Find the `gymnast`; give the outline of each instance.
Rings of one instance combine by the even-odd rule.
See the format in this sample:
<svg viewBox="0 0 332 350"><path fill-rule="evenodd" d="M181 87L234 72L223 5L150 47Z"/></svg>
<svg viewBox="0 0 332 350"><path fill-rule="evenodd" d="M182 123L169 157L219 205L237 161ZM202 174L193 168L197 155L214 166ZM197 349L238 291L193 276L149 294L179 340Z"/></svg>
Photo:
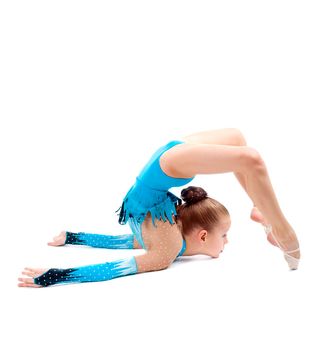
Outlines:
<svg viewBox="0 0 332 350"><path fill-rule="evenodd" d="M115 235L105 235L92 233L63 231L49 242L49 246L61 246L66 244L115 249L146 249L144 254L103 263L69 268L57 268L43 269L26 267L22 274L28 276L19 278L18 287L45 287L59 284L104 281L127 275L167 269L177 257L201 254L217 259L228 242L227 234L231 225L230 214L224 205L209 196L203 188L192 186L181 189L181 199L168 190L171 188L183 186L192 181L197 174L211 174L233 172L240 184L253 202L250 218L263 226L268 242L281 250L290 270L297 270L300 258L300 247L295 231L282 213L272 186L265 163L258 151L247 145L246 140L241 131L235 128L223 128L197 132L164 144L154 152L123 199L122 204L115 213L120 210L118 222L123 225L129 223L131 234Z"/></svg>

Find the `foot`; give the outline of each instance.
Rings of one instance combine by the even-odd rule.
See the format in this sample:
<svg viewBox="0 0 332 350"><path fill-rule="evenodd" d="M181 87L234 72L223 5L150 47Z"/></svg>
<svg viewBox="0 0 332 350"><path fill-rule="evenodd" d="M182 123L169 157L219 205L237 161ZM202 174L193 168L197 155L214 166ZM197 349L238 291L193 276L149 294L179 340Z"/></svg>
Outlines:
<svg viewBox="0 0 332 350"><path fill-rule="evenodd" d="M260 223L264 226L267 226L268 224L265 219L263 215L259 210L257 207L253 207L250 217L253 221ZM267 234L267 240L273 245L278 247L278 246L271 234Z"/></svg>
<svg viewBox="0 0 332 350"><path fill-rule="evenodd" d="M300 258L300 249L298 240L294 231L291 227L287 232L288 234L287 233L288 238L284 240L280 240L278 246L283 252L284 253L284 257L288 264L291 270L296 270L298 267L299 262ZM272 225L268 225L264 227L266 234L271 234L274 238L276 241L275 234L272 230ZM281 236L277 233L276 234L277 236Z"/></svg>
<svg viewBox="0 0 332 350"><path fill-rule="evenodd" d="M31 287L38 288L43 286L39 285L38 285L34 283L34 278L35 278L41 275L49 269L32 268L26 267L22 274L25 275L29 276L29 278L18 278L18 280L22 282L17 285L20 287Z"/></svg>
<svg viewBox="0 0 332 350"><path fill-rule="evenodd" d="M254 206L252 209L250 217L252 220L265 225L268 224L265 221L263 214L260 212L258 208Z"/></svg>
<svg viewBox="0 0 332 350"><path fill-rule="evenodd" d="M271 225L267 223L262 214L257 207L253 207L250 217L252 220L261 223L264 227L266 233L267 239L271 244L279 248L284 252L284 256L289 265L290 269L297 269L298 263L299 263L300 255L299 243L296 236L294 230L290 227L289 231L288 229L287 239L284 240L280 239L277 244L276 237L282 237L282 234L274 231Z"/></svg>

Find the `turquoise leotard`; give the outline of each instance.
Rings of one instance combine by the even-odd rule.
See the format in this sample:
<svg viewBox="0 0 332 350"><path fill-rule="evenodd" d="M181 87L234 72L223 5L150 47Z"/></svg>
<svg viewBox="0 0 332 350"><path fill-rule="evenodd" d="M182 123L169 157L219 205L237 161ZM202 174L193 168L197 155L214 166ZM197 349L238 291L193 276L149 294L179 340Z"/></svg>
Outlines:
<svg viewBox="0 0 332 350"><path fill-rule="evenodd" d="M123 225L128 222L137 240L142 247L146 250L142 237L141 225L150 210L152 221L155 227L155 218L159 219L163 218L164 223L167 219L173 225L172 214L176 216L176 205L182 204L182 200L169 191L170 188L183 186L193 180L195 177L187 178L177 178L169 176L161 169L159 159L164 152L176 145L185 142L177 140L172 140L155 151L147 163L136 178L135 182L129 190L123 200L122 204L116 212L120 210L119 219L119 223ZM181 256L185 248L185 241L179 254Z"/></svg>

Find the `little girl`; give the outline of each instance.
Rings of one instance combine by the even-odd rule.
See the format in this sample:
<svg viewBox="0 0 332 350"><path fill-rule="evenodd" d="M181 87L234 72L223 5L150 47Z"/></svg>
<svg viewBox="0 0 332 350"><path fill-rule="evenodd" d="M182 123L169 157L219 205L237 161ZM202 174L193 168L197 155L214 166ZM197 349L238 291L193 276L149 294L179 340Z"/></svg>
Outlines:
<svg viewBox="0 0 332 350"><path fill-rule="evenodd" d="M18 287L42 287L58 284L103 281L122 276L144 272L161 270L166 268L181 255L204 254L216 259L227 243L227 235L231 222L228 210L218 201L208 196L206 191L200 187L189 186L181 191L181 199L168 190L171 188L183 186L193 180L197 174L210 174L232 172L253 202L253 207L250 218L262 224L266 232L268 241L281 249L291 270L297 269L300 257L299 243L295 232L284 216L280 208L270 180L266 166L258 151L247 145L244 136L238 129L226 128L195 133L177 140L173 140L157 149L138 175L135 182L125 196L119 209L119 223L125 225L127 221L133 233L124 235L104 235L80 232L76 233L63 231L48 245L57 246L68 244L117 249L142 248L146 250L145 254L121 259L105 263L62 269L57 268L45 269L25 268L22 274L30 277L20 277Z"/></svg>

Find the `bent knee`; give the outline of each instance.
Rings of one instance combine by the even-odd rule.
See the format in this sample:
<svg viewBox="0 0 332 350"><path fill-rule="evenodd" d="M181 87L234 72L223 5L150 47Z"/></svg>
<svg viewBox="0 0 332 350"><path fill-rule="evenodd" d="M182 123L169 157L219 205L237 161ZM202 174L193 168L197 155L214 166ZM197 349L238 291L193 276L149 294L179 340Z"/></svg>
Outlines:
<svg viewBox="0 0 332 350"><path fill-rule="evenodd" d="M247 147L246 149L245 158L246 170L250 171L254 170L263 169L265 168L265 164L263 159L261 155L256 149L251 147Z"/></svg>

